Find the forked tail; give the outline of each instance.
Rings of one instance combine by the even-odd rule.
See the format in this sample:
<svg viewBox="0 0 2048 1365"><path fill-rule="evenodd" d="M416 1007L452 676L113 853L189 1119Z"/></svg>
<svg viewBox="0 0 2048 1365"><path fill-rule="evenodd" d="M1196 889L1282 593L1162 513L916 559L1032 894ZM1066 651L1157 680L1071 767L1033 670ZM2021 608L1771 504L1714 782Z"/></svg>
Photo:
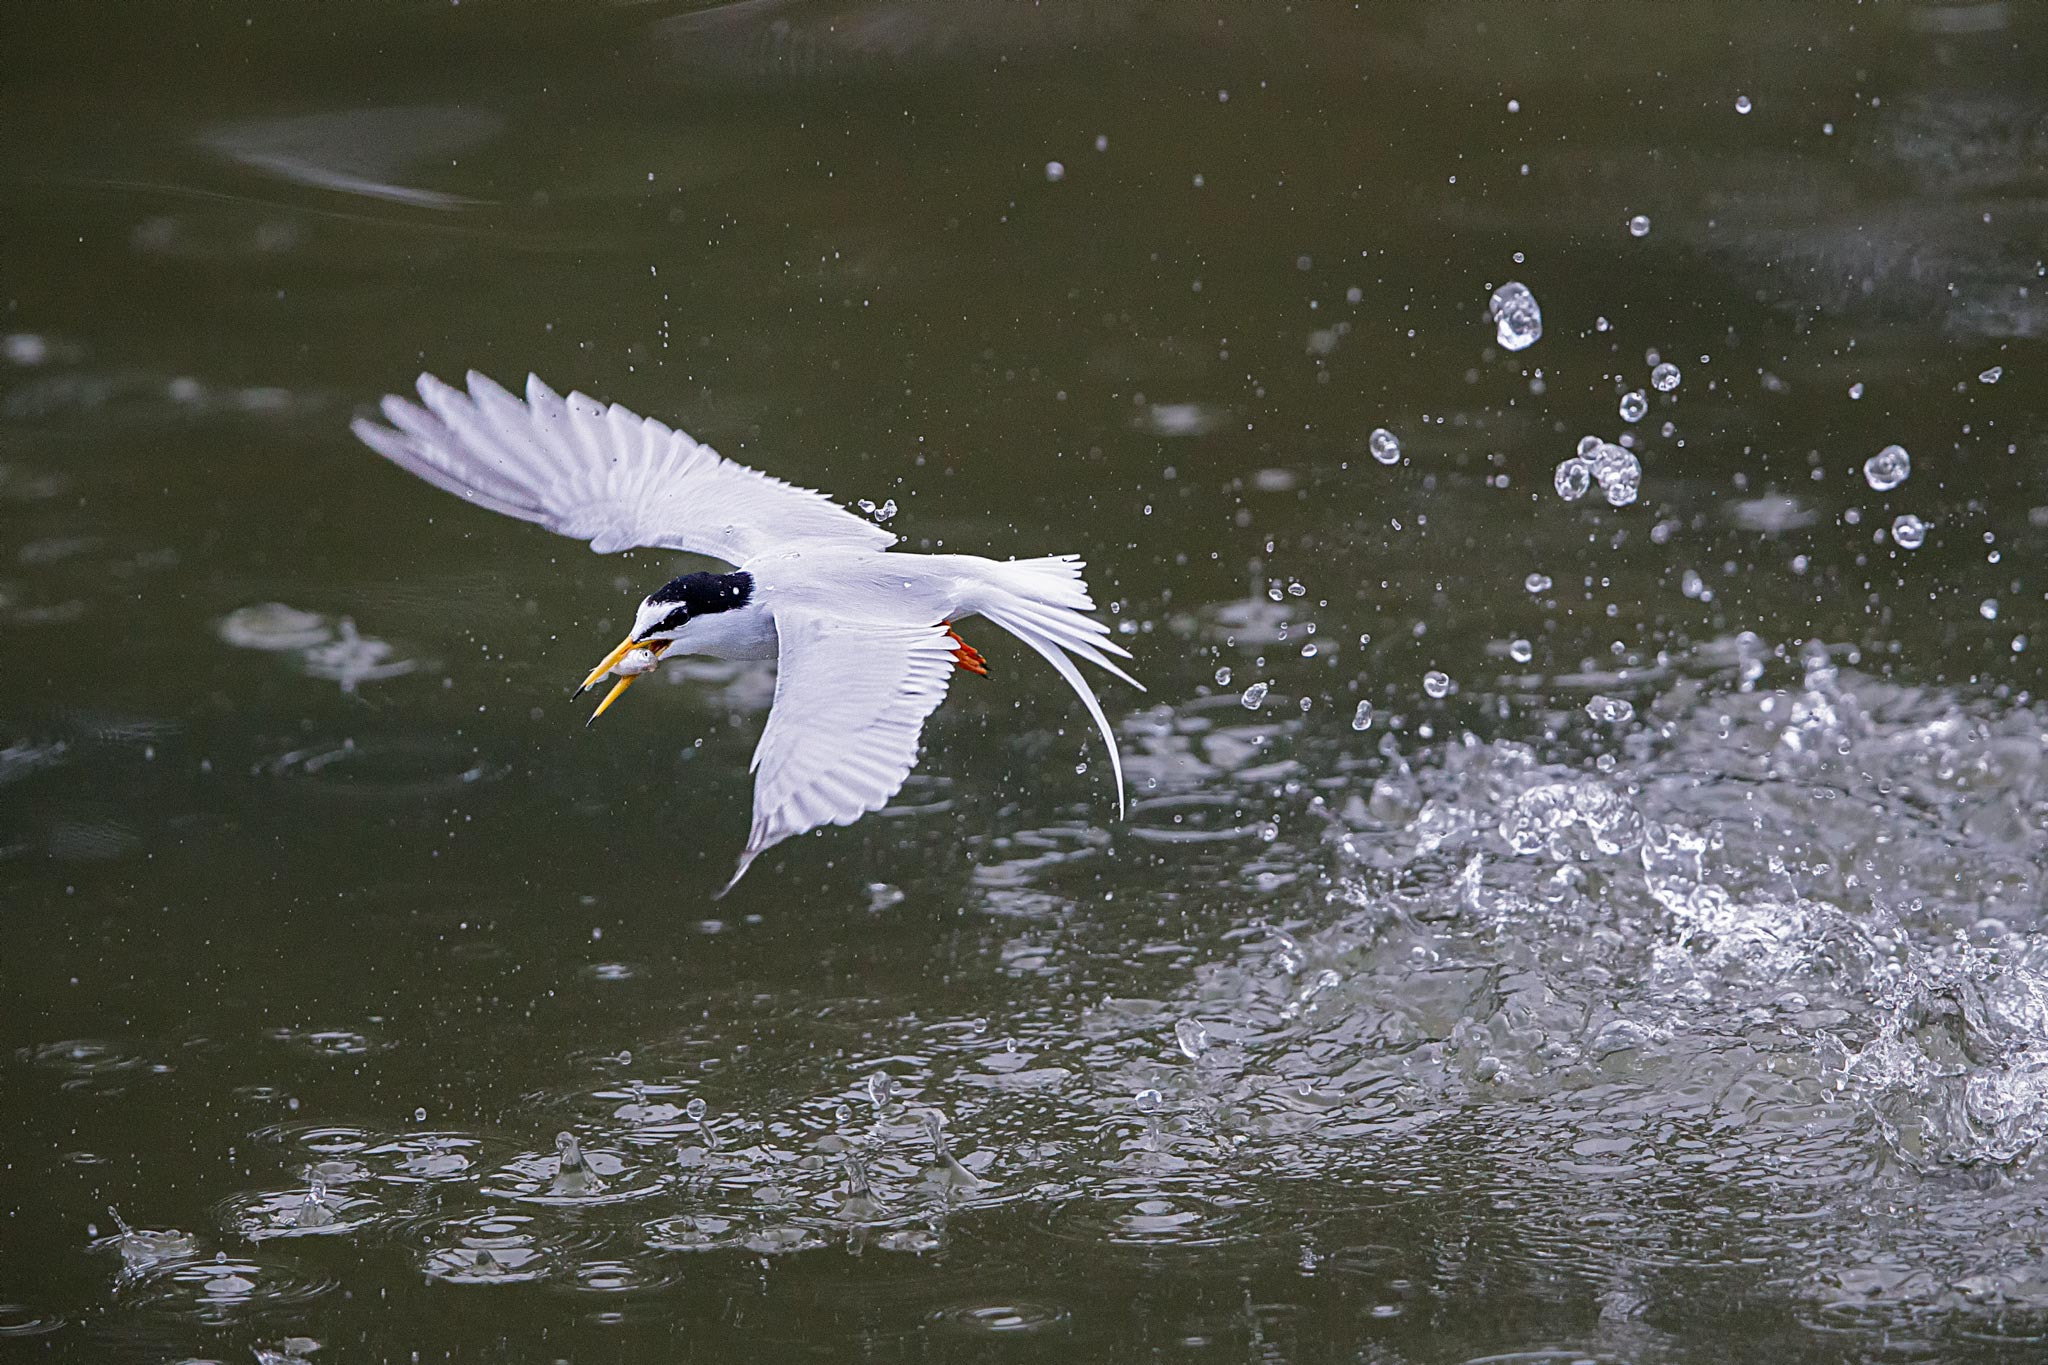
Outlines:
<svg viewBox="0 0 2048 1365"><path fill-rule="evenodd" d="M1110 657L1129 659L1131 654L1112 640L1109 628L1090 614L1095 609L1081 572L1085 565L1077 556L1067 555L1016 561L983 561L989 591L979 613L1038 652L1078 695L1107 746L1117 790L1120 819L1125 809L1123 770L1114 732L1093 690L1069 656L1078 656L1141 690L1145 689Z"/></svg>

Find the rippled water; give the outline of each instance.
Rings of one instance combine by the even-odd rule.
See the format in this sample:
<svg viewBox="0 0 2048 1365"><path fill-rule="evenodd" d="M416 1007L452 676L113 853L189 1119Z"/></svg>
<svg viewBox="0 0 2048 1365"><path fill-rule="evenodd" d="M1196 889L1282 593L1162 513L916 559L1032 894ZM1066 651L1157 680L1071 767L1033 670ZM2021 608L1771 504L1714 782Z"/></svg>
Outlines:
<svg viewBox="0 0 2048 1365"><path fill-rule="evenodd" d="M2048 937L2048 712L2039 698L2047 512L2042 17L2010 3L1693 7L1034 7L888 4L358 7L319 28L252 6L157 18L89 7L39 16L0 63L0 585L0 901L11 927L0 961L0 1355L68 1359L1245 1358L1439 1362L2010 1361L2048 1351ZM670 557L603 558L414 485L352 444L347 418L425 364L586 387L883 516L915 546L1082 555L1148 690L1107 692L1132 786L1121 823L1087 722L1020 650L968 625L996 675L957 686L902 797L865 823L781 846L725 901L771 670L703 661L672 665L589 732L564 697Z"/></svg>

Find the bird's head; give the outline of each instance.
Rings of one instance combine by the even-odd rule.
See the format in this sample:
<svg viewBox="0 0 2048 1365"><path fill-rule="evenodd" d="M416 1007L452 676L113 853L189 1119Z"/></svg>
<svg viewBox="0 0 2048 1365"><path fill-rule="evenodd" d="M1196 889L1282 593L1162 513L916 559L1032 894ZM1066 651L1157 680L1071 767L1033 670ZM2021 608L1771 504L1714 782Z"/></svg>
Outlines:
<svg viewBox="0 0 2048 1365"><path fill-rule="evenodd" d="M689 653L690 627L703 618L745 606L751 598L754 580L745 572L718 574L699 572L676 577L645 597L637 607L632 630L585 679L577 692L579 696L610 672L620 673L619 680L590 718L593 723L638 676L653 669L661 658L672 652Z"/></svg>

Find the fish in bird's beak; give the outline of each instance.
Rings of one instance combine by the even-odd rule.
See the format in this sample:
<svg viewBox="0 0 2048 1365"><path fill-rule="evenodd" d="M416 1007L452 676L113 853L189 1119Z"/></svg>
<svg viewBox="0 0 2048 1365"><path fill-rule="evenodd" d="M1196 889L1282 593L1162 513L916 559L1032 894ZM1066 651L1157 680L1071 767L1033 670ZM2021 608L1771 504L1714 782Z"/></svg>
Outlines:
<svg viewBox="0 0 2048 1365"><path fill-rule="evenodd" d="M611 651L585 678L574 695L579 697L611 671L620 670L620 677L587 721L586 726L594 723L639 676L649 671L670 647L671 641L638 641L630 635ZM626 663L634 651L644 651L650 655L644 666L634 668Z"/></svg>

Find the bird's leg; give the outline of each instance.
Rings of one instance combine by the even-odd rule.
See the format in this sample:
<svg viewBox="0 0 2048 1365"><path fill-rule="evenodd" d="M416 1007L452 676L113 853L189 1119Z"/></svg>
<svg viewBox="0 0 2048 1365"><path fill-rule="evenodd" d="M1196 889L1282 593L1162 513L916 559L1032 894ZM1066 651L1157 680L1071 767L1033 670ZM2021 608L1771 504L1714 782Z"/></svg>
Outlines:
<svg viewBox="0 0 2048 1365"><path fill-rule="evenodd" d="M967 644L957 632L952 629L950 622L941 622L947 634L956 644L953 656L957 669L970 672L982 677L989 677L989 671L986 660L977 649Z"/></svg>

